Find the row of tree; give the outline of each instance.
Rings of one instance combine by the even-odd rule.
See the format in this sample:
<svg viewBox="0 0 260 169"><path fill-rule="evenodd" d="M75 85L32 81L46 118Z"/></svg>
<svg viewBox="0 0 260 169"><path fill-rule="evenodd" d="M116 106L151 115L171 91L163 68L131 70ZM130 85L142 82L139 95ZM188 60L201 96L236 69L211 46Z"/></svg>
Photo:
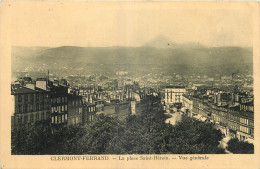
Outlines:
<svg viewBox="0 0 260 169"><path fill-rule="evenodd" d="M181 121L175 125L165 123L166 117L163 112L152 112L144 112L139 115L129 115L124 121L120 121L117 117L106 116L102 114L97 116L94 122L85 126L80 126L62 127L54 131L50 126L42 125L41 124L35 125L20 126L12 129L12 154L96 154L178 154L209 154L224 153L224 150L218 147L219 142L222 138L222 135L220 131L215 129L212 124L204 123L185 116L183 116Z"/></svg>

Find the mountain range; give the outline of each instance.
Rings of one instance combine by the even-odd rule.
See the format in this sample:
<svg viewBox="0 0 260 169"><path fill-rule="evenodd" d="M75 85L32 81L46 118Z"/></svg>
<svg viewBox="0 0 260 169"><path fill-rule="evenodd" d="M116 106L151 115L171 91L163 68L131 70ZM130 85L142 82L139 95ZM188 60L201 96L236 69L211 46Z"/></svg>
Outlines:
<svg viewBox="0 0 260 169"><path fill-rule="evenodd" d="M203 66L230 65L230 67L234 66L239 70L239 65L248 64L252 65L253 61L253 53L252 48L237 47L233 46L213 47L209 47L196 43L187 43L179 44L171 41L163 36L159 36L147 42L143 46L137 47L82 47L72 46L50 47L22 47L14 46L12 49L12 64L19 67L19 65L24 66L36 63L40 63L48 65L51 67L55 65L57 67L66 65L67 66L81 64L87 64L91 63L96 64L167 64L193 66Z"/></svg>

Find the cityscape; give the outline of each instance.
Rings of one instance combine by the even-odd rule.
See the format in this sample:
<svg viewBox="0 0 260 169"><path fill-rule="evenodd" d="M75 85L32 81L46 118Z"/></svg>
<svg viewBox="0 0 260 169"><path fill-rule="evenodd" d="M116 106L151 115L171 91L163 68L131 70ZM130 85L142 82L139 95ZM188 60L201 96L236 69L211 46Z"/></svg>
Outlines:
<svg viewBox="0 0 260 169"><path fill-rule="evenodd" d="M233 154L254 154L254 102L253 53L251 48L239 47L208 47L194 43L186 44L174 44L164 36L159 35L141 47L82 47L72 46L50 47L30 47L12 46L12 75L11 94L13 99L12 130L12 154Z"/></svg>

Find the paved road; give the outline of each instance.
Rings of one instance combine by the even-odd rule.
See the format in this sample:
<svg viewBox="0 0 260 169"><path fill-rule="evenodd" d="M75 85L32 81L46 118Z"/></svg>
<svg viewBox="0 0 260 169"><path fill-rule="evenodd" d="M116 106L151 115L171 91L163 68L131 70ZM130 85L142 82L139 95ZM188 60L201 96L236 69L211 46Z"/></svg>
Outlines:
<svg viewBox="0 0 260 169"><path fill-rule="evenodd" d="M164 122L169 123L173 125L177 124L175 123L181 120L181 113L180 112L176 112L172 114L171 115L173 116L165 120L167 121Z"/></svg>
<svg viewBox="0 0 260 169"><path fill-rule="evenodd" d="M223 138L220 142L219 148L220 147L226 150L224 151L228 154L233 154L233 153L227 150L227 144L230 139L231 138L227 136Z"/></svg>

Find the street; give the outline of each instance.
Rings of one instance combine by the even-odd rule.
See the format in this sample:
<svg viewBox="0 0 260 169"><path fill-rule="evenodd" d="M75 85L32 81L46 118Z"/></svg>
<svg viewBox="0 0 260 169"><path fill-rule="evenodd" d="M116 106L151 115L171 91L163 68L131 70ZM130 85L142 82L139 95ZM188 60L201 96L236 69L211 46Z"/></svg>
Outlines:
<svg viewBox="0 0 260 169"><path fill-rule="evenodd" d="M182 114L179 112L174 112L173 114L169 113L165 113L168 114L172 115L173 116L165 120L167 121L164 122L169 123L173 125L177 124L175 123L181 120L181 118Z"/></svg>

